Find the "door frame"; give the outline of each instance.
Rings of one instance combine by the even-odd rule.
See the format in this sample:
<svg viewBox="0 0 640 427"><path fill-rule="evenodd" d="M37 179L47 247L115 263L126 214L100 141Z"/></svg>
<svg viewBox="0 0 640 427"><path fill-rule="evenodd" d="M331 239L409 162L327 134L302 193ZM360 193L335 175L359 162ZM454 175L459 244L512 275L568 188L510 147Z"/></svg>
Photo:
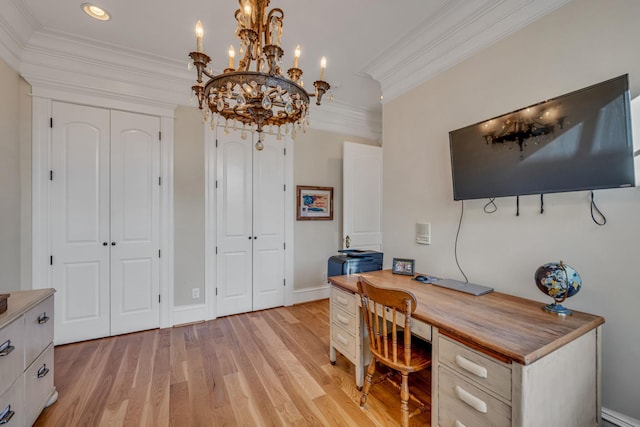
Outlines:
<svg viewBox="0 0 640 427"><path fill-rule="evenodd" d="M160 143L160 174L162 181L160 192L160 244L161 256L159 260L160 318L160 329L173 326L172 310L173 304L174 277L173 254L174 250L173 185L174 106L143 105L130 102L99 97L76 94L33 85L32 90L32 252L32 289L52 288L49 258L51 250L50 196L49 175L51 168L51 155L52 129L50 125L53 101L67 102L112 110L120 110L160 117L160 128L162 137Z"/></svg>
<svg viewBox="0 0 640 427"><path fill-rule="evenodd" d="M216 214L217 204L216 195L217 161L216 132L209 124L204 124L205 144L205 273L205 293L206 321L217 318L216 307L216 279L217 275L216 244L217 240L216 229ZM294 144L290 137L283 137L283 146L286 150L285 163L285 223L284 227L286 248L284 254L285 269L284 271L285 279L284 306L294 305L293 296L294 283L293 266L294 244L293 234L294 226L294 211L295 207L294 200L295 195L293 182Z"/></svg>

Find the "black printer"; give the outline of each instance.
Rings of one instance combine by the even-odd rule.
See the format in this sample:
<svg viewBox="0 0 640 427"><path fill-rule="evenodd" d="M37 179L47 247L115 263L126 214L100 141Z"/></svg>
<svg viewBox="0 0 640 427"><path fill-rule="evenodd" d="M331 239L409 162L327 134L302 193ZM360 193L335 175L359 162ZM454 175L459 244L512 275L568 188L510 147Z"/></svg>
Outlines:
<svg viewBox="0 0 640 427"><path fill-rule="evenodd" d="M336 255L329 258L328 263L328 277L342 275L351 274L370 271L381 270L383 262L383 253L369 250L355 250L340 250L341 255Z"/></svg>

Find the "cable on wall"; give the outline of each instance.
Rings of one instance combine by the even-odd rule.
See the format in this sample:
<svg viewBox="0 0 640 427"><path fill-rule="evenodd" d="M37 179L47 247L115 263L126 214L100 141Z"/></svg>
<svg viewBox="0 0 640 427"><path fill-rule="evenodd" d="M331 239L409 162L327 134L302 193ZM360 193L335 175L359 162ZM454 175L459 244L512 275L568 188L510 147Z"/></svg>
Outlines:
<svg viewBox="0 0 640 427"><path fill-rule="evenodd" d="M603 226L605 225L607 221L605 216L604 215L597 206L594 199L594 192L590 190L590 211L593 222L599 226ZM601 219L600 221L596 220L596 213Z"/></svg>
<svg viewBox="0 0 640 427"><path fill-rule="evenodd" d="M488 214L490 214L495 213L498 209L498 208L495 202L495 198L490 198L489 202L486 203L484 207L484 212Z"/></svg>
<svg viewBox="0 0 640 427"><path fill-rule="evenodd" d="M455 240L454 249L454 253L456 264L459 270L463 276L465 280L465 283L468 283L468 279L466 275L462 269L459 262L458 257L457 251L458 245L458 240L461 228L462 221L464 212L464 200L462 200L461 203L461 210L459 222Z"/></svg>
<svg viewBox="0 0 640 427"><path fill-rule="evenodd" d="M519 216L520 214L520 205L519 196L516 196L516 216Z"/></svg>
<svg viewBox="0 0 640 427"><path fill-rule="evenodd" d="M544 212L544 194L540 194L540 214L543 214Z"/></svg>

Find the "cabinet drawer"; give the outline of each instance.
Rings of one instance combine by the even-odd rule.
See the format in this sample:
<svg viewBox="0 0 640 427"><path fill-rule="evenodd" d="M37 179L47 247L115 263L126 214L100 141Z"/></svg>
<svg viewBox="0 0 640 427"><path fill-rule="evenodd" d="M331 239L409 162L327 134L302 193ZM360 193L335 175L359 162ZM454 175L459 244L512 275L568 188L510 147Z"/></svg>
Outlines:
<svg viewBox="0 0 640 427"><path fill-rule="evenodd" d="M334 306L334 308L332 311L332 322L348 331L354 336L357 332L356 318L354 315L343 310L338 307Z"/></svg>
<svg viewBox="0 0 640 427"><path fill-rule="evenodd" d="M459 343L439 335L439 349L438 360L443 364L480 385L485 387L510 401L511 399L511 367L503 363L471 349Z"/></svg>
<svg viewBox="0 0 640 427"><path fill-rule="evenodd" d="M331 330L332 337L331 338L332 344L337 350L354 363L355 363L356 345L356 339L352 333L350 333L345 329L333 322Z"/></svg>
<svg viewBox="0 0 640 427"><path fill-rule="evenodd" d="M25 336L24 317L21 316L0 330L0 394L4 393L24 371L24 352Z"/></svg>
<svg viewBox="0 0 640 427"><path fill-rule="evenodd" d="M53 340L54 308L54 303L53 296L51 296L40 303L25 314L26 334L29 339L25 344L25 367L29 366Z"/></svg>
<svg viewBox="0 0 640 427"><path fill-rule="evenodd" d="M54 384L54 348L52 343L26 371L25 376L26 419L29 425L36 419L44 407L53 392Z"/></svg>
<svg viewBox="0 0 640 427"><path fill-rule="evenodd" d="M22 377L20 377L2 394L0 394L0 417L0 422L4 421L3 426L12 427L21 427L25 425L24 402L24 382Z"/></svg>
<svg viewBox="0 0 640 427"><path fill-rule="evenodd" d="M355 295L341 290L340 290L335 287L332 287L331 294L331 302L337 307L339 307L346 311L346 312L355 316L356 312Z"/></svg>
<svg viewBox="0 0 640 427"><path fill-rule="evenodd" d="M443 427L481 427L485 426L498 427L511 426L511 407L478 388L469 381L455 374L444 367L440 367L438 371L439 375L438 416L438 426Z"/></svg>

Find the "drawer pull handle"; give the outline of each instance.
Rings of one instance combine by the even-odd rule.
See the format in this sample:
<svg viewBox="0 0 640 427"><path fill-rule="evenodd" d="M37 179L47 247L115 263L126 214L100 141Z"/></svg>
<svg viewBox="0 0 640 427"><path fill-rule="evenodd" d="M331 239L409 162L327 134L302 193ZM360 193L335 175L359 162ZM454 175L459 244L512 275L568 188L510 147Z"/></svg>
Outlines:
<svg viewBox="0 0 640 427"><path fill-rule="evenodd" d="M348 304L348 300L345 298L341 296L337 296L337 301L341 304L346 306Z"/></svg>
<svg viewBox="0 0 640 427"><path fill-rule="evenodd" d="M16 412L11 410L11 405L8 405L0 414L0 425L5 424L7 424L11 419L14 415L15 413Z"/></svg>
<svg viewBox="0 0 640 427"><path fill-rule="evenodd" d="M487 378L488 373L486 368L475 363L469 360L462 356L456 354L455 360L456 364L461 368L481 378Z"/></svg>
<svg viewBox="0 0 640 427"><path fill-rule="evenodd" d="M485 402L458 386L456 386L455 391L458 398L473 408L477 411L483 413L487 413L487 406L486 402Z"/></svg>
<svg viewBox="0 0 640 427"><path fill-rule="evenodd" d="M345 325L348 325L349 323L349 319L340 314L337 314L336 318L342 323Z"/></svg>
<svg viewBox="0 0 640 427"><path fill-rule="evenodd" d="M9 339L3 343L0 347L0 357L2 357L7 356L12 353L15 348L12 344L11 346L11 340Z"/></svg>
<svg viewBox="0 0 640 427"><path fill-rule="evenodd" d="M348 345L348 340L342 336L341 335L337 335L337 337L338 341L340 341L344 346Z"/></svg>
<svg viewBox="0 0 640 427"><path fill-rule="evenodd" d="M47 315L45 311L44 313L39 316L37 320L39 324L44 324L48 322L50 318Z"/></svg>
<svg viewBox="0 0 640 427"><path fill-rule="evenodd" d="M44 365L38 369L37 374L37 378L39 378L39 379L44 377L49 373L49 369L47 368L46 364L42 364Z"/></svg>
<svg viewBox="0 0 640 427"><path fill-rule="evenodd" d="M455 427L467 427L467 426L458 420L456 420L455 423Z"/></svg>

